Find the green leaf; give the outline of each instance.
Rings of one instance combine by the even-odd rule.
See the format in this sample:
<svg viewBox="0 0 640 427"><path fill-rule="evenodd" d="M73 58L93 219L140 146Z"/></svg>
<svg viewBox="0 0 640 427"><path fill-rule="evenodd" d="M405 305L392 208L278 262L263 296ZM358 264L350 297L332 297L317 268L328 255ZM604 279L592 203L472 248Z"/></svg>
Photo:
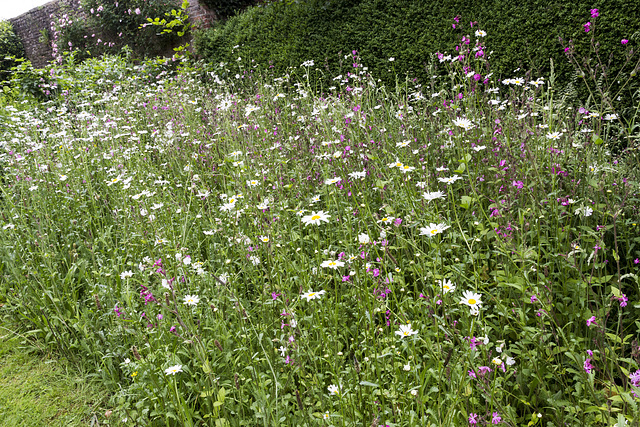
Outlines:
<svg viewBox="0 0 640 427"><path fill-rule="evenodd" d="M380 386L378 384L366 381L361 381L359 384L363 386L373 387L376 388Z"/></svg>
<svg viewBox="0 0 640 427"><path fill-rule="evenodd" d="M453 171L457 173L462 173L464 172L466 168L466 164L464 163L460 163L459 168Z"/></svg>
<svg viewBox="0 0 640 427"><path fill-rule="evenodd" d="M376 179L376 184L375 184L377 188L383 189L385 185L389 183L389 181L383 181L379 179L377 181Z"/></svg>
<svg viewBox="0 0 640 427"><path fill-rule="evenodd" d="M206 398L209 397L213 396L215 393L215 391L213 390L208 390L200 393L200 397Z"/></svg>
<svg viewBox="0 0 640 427"><path fill-rule="evenodd" d="M614 334L610 333L606 333L605 335L611 340L617 343L622 344L622 339L618 336Z"/></svg>
<svg viewBox="0 0 640 427"><path fill-rule="evenodd" d="M460 206L465 209L469 209L470 206L474 199L468 196L462 196L461 198L461 202Z"/></svg>

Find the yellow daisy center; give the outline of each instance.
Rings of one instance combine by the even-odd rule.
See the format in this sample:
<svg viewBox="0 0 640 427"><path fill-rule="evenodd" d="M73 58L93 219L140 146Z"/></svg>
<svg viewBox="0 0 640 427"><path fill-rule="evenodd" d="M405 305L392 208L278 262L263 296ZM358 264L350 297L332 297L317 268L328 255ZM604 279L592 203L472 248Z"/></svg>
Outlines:
<svg viewBox="0 0 640 427"><path fill-rule="evenodd" d="M319 215L315 215L310 219L315 220L317 220L321 218L321 216Z"/></svg>
<svg viewBox="0 0 640 427"><path fill-rule="evenodd" d="M476 304L476 300L472 298L473 299L469 299L468 302L470 305L474 305Z"/></svg>

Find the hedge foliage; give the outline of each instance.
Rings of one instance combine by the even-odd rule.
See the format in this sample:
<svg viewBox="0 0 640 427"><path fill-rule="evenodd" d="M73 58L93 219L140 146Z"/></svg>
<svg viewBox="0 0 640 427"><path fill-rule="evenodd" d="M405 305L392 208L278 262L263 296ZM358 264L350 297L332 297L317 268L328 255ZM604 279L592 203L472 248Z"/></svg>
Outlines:
<svg viewBox="0 0 640 427"><path fill-rule="evenodd" d="M24 57L24 49L20 38L16 35L10 22L6 21L0 21L0 82L8 80L10 77L9 69L15 65L15 61L11 57L21 58Z"/></svg>
<svg viewBox="0 0 640 427"><path fill-rule="evenodd" d="M201 4L205 5L205 6L214 11L217 17L224 19L228 18L243 10L249 6L256 4L258 0L199 0Z"/></svg>
<svg viewBox="0 0 640 427"><path fill-rule="evenodd" d="M341 58L339 54L357 50L364 64L378 77L383 77L392 65L398 74L426 82L430 72L426 66L435 52L455 53L454 48L463 35L472 35L477 28L487 32L486 43L493 52L491 56L491 71L505 77L521 76L530 69L535 77L549 75L551 57L560 83L570 83L574 68L568 61L560 40L567 44L572 40L578 60L589 53L591 38L595 31L601 56L606 63L613 54L612 72L616 72L626 51L640 42L640 38L631 36L640 29L640 11L635 0L576 0L569 2L558 0L532 0L525 2L514 2L510 0L480 0L473 2L461 0L303 0L292 4L282 1L252 8L200 34L196 40L197 51L203 58L212 62L233 62L239 57L250 59L263 66L273 66L277 72L312 59L319 65L336 69ZM585 33L583 26L589 20L593 24L589 33ZM599 9L599 17L593 19L589 11L595 8ZM625 47L621 43L622 38L631 40ZM454 17L460 17L454 30ZM396 58L392 64L388 61L390 57ZM476 22L471 29L471 21Z"/></svg>

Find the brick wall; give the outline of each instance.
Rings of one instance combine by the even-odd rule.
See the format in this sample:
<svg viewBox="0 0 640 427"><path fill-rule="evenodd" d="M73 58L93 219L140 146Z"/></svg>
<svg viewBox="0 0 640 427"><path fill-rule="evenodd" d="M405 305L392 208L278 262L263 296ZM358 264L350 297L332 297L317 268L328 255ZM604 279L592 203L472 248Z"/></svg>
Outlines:
<svg viewBox="0 0 640 427"><path fill-rule="evenodd" d="M53 58L52 56L53 52L49 42L42 42L43 36L43 31L49 38L52 19L50 15L58 13L62 6L73 7L73 0L55 0L33 9L15 18L9 19L17 36L22 40L27 58L37 67L42 67Z"/></svg>
<svg viewBox="0 0 640 427"><path fill-rule="evenodd" d="M51 21L52 21L51 15L60 13L61 8L68 7L77 7L77 0L53 0L45 5L35 8L17 17L9 19L17 36L21 39L24 46L27 59L29 59L35 67L44 67L53 57L53 53L51 45L49 41L43 41L43 32L50 36ZM195 28L202 29L210 27L212 22L216 20L215 14L196 0L189 0L190 5L187 10L191 22ZM176 8L181 6L182 0L176 0ZM171 55L171 47L168 47L167 56Z"/></svg>

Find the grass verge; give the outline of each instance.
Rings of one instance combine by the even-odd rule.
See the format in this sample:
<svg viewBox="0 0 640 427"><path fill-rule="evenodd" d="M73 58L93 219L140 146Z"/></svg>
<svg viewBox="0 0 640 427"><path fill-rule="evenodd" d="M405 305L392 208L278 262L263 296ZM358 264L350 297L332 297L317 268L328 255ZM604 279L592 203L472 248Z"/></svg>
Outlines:
<svg viewBox="0 0 640 427"><path fill-rule="evenodd" d="M0 426L20 426L25 427L34 426L76 426L99 425L96 421L103 416L97 413L105 413L101 409L107 394L88 381L82 373L65 361L50 353L42 353L25 344L22 337L13 333L3 325L0 328Z"/></svg>

